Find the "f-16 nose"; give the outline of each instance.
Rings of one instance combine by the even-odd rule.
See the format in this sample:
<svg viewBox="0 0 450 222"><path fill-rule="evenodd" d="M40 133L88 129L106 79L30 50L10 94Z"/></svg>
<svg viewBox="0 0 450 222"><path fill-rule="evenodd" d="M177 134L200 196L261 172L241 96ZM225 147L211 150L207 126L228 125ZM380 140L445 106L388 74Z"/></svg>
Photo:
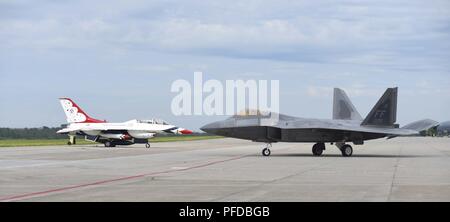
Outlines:
<svg viewBox="0 0 450 222"><path fill-rule="evenodd" d="M181 134L186 135L193 134L193 131L185 129L183 129L179 131Z"/></svg>

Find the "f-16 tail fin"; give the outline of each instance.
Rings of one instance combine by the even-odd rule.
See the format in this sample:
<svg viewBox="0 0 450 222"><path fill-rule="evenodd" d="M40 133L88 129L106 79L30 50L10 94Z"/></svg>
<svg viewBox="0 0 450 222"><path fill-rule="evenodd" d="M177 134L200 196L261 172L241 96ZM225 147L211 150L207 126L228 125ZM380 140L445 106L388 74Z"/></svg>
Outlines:
<svg viewBox="0 0 450 222"><path fill-rule="evenodd" d="M334 90L333 112L333 119L338 120L362 120L361 116L356 109L345 92L342 89L336 88Z"/></svg>
<svg viewBox="0 0 450 222"><path fill-rule="evenodd" d="M66 115L68 124L69 123L102 123L107 122L103 120L99 120L92 118L83 111L74 101L69 98L59 98L60 102L63 109Z"/></svg>
<svg viewBox="0 0 450 222"><path fill-rule="evenodd" d="M397 114L397 104L398 88L388 88L384 94L371 111L362 123L361 125L367 125L385 127L395 127L395 125Z"/></svg>

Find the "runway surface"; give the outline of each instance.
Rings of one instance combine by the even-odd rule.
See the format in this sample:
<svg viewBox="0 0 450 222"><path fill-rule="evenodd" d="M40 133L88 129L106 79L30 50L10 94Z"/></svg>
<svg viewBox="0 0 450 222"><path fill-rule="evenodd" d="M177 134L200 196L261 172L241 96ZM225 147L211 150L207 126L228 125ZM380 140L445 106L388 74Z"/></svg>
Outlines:
<svg viewBox="0 0 450 222"><path fill-rule="evenodd" d="M99 146L32 147L0 148L0 201L173 201L189 202L198 201L367 201L450 201L450 138L399 138L388 141L384 140L367 141L364 146L354 146L354 156L349 158L341 157L340 152L336 147L328 145L323 157L313 157L311 153L311 144L296 144L284 143L274 144L271 157L264 157L260 155L263 144L231 139L221 139L185 142L155 143L150 150L138 145L128 147L106 148Z"/></svg>

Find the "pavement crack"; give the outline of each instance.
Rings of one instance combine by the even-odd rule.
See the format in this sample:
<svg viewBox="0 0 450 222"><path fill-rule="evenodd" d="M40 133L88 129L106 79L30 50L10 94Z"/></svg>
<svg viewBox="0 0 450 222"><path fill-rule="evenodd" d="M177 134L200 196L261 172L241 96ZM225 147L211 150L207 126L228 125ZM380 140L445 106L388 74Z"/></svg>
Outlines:
<svg viewBox="0 0 450 222"><path fill-rule="evenodd" d="M394 168L394 170L391 183L389 192L387 200L389 202L391 201L391 197L393 192L393 189L395 185L395 181L397 173L400 160L400 156L402 155L403 145L400 148L399 152L397 156L396 161Z"/></svg>

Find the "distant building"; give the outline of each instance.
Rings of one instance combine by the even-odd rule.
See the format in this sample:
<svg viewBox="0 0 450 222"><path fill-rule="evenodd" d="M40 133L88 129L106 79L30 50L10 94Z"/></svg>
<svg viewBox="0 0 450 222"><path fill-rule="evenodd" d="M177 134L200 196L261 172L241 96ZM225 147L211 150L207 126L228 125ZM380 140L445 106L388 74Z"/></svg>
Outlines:
<svg viewBox="0 0 450 222"><path fill-rule="evenodd" d="M448 122L442 122L437 128L437 135L440 136L449 136L450 134L450 121L446 121Z"/></svg>

